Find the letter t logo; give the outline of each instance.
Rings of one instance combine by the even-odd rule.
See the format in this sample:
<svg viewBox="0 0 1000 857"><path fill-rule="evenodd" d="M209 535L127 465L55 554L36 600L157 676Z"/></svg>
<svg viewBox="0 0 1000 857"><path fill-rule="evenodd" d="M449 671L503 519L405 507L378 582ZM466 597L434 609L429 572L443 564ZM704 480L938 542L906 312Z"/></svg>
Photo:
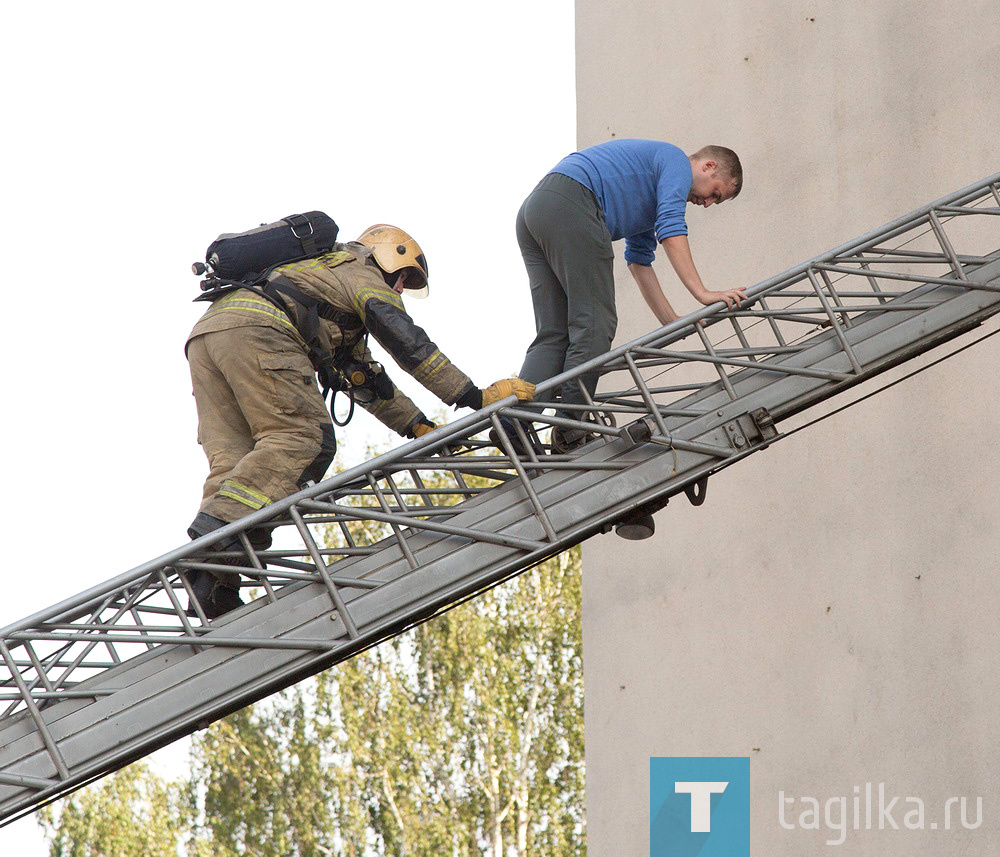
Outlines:
<svg viewBox="0 0 1000 857"><path fill-rule="evenodd" d="M675 793L687 793L691 795L691 833L711 832L711 795L724 792L729 784L728 782L675 782Z"/></svg>

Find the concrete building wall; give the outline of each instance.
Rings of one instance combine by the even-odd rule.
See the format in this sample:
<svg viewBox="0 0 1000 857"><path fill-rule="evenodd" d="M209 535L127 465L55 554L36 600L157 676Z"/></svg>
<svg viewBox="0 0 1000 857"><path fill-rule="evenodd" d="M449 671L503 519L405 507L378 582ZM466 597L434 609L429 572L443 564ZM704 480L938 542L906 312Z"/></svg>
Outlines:
<svg viewBox="0 0 1000 857"><path fill-rule="evenodd" d="M589 847L591 857L647 854L649 846L648 760L654 756L750 756L753 854L771 857L820 853L851 855L995 855L1000 853L1000 670L998 558L1000 395L998 336L713 477L700 509L679 498L657 516L657 535L644 543L626 543L609 534L585 544L584 626ZM688 208L693 254L709 289L753 284L1000 169L1000 3L887 0L760 0L756 3L577 0L578 146L620 137L664 138L690 152L707 142L732 146L743 158L747 184L739 200L708 210ZM901 828L910 795L926 802L925 830L846 830L845 842L832 830L785 830L778 823L779 792L821 800L863 793L867 782L901 798L893 815ZM617 251L619 343L655 327ZM981 827L943 830L943 807L950 796L984 797ZM660 257L655 264L669 297L683 314L697 307ZM852 399L880 384L877 380L842 397ZM786 818L799 819L801 801Z"/></svg>

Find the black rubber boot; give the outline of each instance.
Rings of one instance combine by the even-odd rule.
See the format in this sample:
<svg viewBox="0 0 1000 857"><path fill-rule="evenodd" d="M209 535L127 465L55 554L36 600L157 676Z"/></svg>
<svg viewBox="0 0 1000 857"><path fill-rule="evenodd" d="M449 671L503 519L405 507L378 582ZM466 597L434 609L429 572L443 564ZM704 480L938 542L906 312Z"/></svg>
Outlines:
<svg viewBox="0 0 1000 857"><path fill-rule="evenodd" d="M245 604L240 598L238 587L218 578L210 572L199 570L194 570L188 573L188 579L195 599L208 619L213 620ZM197 612L191 598L186 612L188 616L197 616Z"/></svg>
<svg viewBox="0 0 1000 857"><path fill-rule="evenodd" d="M520 458L528 458L529 454L518 434L512 420L500 415L499 420L502 430L508 439L515 454ZM522 427L535 454L539 456L545 454L538 440L533 426L522 423ZM503 445L496 429L491 429L489 436L490 442L502 453L506 455Z"/></svg>
<svg viewBox="0 0 1000 857"><path fill-rule="evenodd" d="M246 532L252 548L256 551L263 551L267 550L272 546L273 530L269 527L257 527Z"/></svg>
<svg viewBox="0 0 1000 857"><path fill-rule="evenodd" d="M203 513L199 513L189 527L187 531L190 538L194 539L225 526L230 523ZM269 525L249 529L246 534L254 551L266 551L272 546L273 530ZM238 538L226 539L221 545L214 545L212 550L225 551L242 551L242 545Z"/></svg>
<svg viewBox="0 0 1000 857"><path fill-rule="evenodd" d="M235 584L208 571L193 570L188 577L194 596L208 619L214 619L244 604L239 595L238 576ZM230 523L203 513L199 513L188 528L188 535L193 539L199 538L225 526ZM232 552L243 552L242 545L238 538L231 537L211 546L209 551ZM244 561L241 557L212 559L216 563L226 565L243 565ZM188 615L197 615L193 604L189 603L187 611Z"/></svg>
<svg viewBox="0 0 1000 857"><path fill-rule="evenodd" d="M200 512L191 523L187 530L189 537L193 540L226 526L228 522ZM230 537L213 545L210 549L220 551L238 551L242 549L239 539L235 537Z"/></svg>
<svg viewBox="0 0 1000 857"><path fill-rule="evenodd" d="M208 603L214 584L214 577L205 571L199 570L192 570L188 572L188 578L194 598L204 607ZM187 610L187 614L192 616L197 615L192 602L189 598L189 605Z"/></svg>
<svg viewBox="0 0 1000 857"><path fill-rule="evenodd" d="M208 619L215 619L245 604L239 596L239 588L223 580L216 579L208 602L202 605Z"/></svg>

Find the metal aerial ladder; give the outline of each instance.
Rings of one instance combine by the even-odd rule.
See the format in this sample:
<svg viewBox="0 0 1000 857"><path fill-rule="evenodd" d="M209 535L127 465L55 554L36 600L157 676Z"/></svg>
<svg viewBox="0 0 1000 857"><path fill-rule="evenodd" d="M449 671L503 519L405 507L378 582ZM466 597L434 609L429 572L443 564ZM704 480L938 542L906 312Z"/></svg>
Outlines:
<svg viewBox="0 0 1000 857"><path fill-rule="evenodd" d="M1000 310L1000 172L746 290L750 301L732 312L718 303L615 349L585 366L538 386L538 401L577 375L600 369L603 390L592 403L596 421L555 416L551 410L500 402L303 491L0 630L0 819L11 820L227 714L342 660L498 583L640 511L654 511L680 491L700 504L708 476L781 439L781 421L979 325ZM248 604L214 621L186 614L190 569L241 573ZM586 428L593 439L570 454L554 454L541 440L552 425ZM220 564L209 546L220 535L238 535L244 547L243 567ZM276 547L256 551L247 532L273 528Z"/></svg>

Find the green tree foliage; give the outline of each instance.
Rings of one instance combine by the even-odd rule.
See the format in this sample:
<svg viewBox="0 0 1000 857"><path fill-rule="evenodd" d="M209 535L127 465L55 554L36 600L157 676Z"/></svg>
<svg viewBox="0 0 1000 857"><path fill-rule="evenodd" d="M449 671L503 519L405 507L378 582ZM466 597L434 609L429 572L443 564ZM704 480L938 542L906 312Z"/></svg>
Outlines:
<svg viewBox="0 0 1000 857"><path fill-rule="evenodd" d="M566 857L585 854L580 550L576 548L313 679L212 725L193 741L190 781L182 788L165 786L139 764L65 802L60 813L46 816L53 857L176 856L179 841L187 857L368 857L376 854L403 857ZM370 544L385 535L378 527L358 523L328 530L328 545Z"/></svg>
<svg viewBox="0 0 1000 857"><path fill-rule="evenodd" d="M582 854L585 846L580 548L574 548L525 574L446 613L400 637L355 658L319 679L329 687L324 698L339 702L342 799L336 811L348 854L513 856ZM327 533L329 544L371 544L386 533L370 525L357 524ZM442 473L436 479L426 478L422 487L450 490L452 477ZM463 485L484 486L487 481L468 475ZM456 492L450 503L464 499Z"/></svg>
<svg viewBox="0 0 1000 857"><path fill-rule="evenodd" d="M186 827L180 789L175 785L165 783L142 762L137 762L96 785L83 790L62 801L58 810L50 806L40 810L39 819L50 841L50 857L176 857Z"/></svg>
<svg viewBox="0 0 1000 857"><path fill-rule="evenodd" d="M576 855L584 852L583 759L579 549L550 561L505 586L449 612L404 636L344 664L336 675L347 763L338 773L353 785L354 812L340 819L342 834L358 855L372 833L380 841L375 853L421 857L433 855Z"/></svg>
<svg viewBox="0 0 1000 857"><path fill-rule="evenodd" d="M395 855L402 857L527 857L534 854L561 857L585 854L579 550L575 549L306 683L213 725L196 740L190 796L196 822L190 845L192 855L288 857Z"/></svg>
<svg viewBox="0 0 1000 857"><path fill-rule="evenodd" d="M192 855L276 857L322 857L334 852L336 826L330 813L331 803L327 798L334 786L333 771L326 756L325 739L330 725L320 721L307 688L300 686L284 692L271 701L244 709L210 727L195 741L189 797L195 821L190 851Z"/></svg>

